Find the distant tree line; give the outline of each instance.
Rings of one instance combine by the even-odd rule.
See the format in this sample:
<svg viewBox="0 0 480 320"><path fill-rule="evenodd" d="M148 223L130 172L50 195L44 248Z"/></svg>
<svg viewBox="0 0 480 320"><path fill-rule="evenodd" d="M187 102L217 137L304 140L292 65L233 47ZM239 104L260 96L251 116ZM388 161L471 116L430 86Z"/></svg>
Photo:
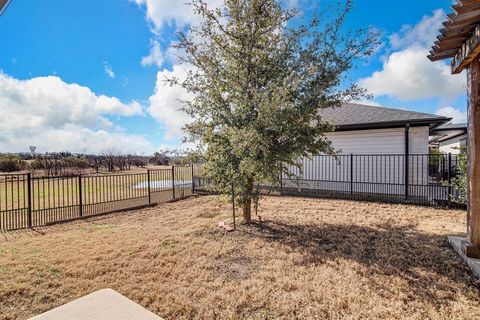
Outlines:
<svg viewBox="0 0 480 320"><path fill-rule="evenodd" d="M10 154L6 154L4 155L0 155L0 172L12 172L21 171L27 168L28 167L28 163L24 160L19 157L21 156Z"/></svg>
<svg viewBox="0 0 480 320"><path fill-rule="evenodd" d="M130 170L135 167L138 168L145 168L149 165L176 165L188 163L188 158L180 152L174 151L165 151L161 150L150 156L131 154L123 154L113 149L106 149L102 153L97 155L87 154L73 154L70 152L58 152L33 155L27 153L7 154L0 154L0 172L6 173L32 170L43 171L45 175L52 176L72 175L81 174L87 172L100 172L105 171L109 172Z"/></svg>

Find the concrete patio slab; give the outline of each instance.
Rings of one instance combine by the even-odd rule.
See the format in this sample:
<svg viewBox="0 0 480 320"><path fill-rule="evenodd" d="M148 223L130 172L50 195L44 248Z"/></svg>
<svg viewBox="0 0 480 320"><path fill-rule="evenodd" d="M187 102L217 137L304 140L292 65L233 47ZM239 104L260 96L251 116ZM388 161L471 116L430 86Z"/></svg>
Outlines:
<svg viewBox="0 0 480 320"><path fill-rule="evenodd" d="M162 318L147 310L141 306L122 295L111 289L102 289L82 297L71 302L31 318L29 320L62 320L66 319L73 320L162 320Z"/></svg>
<svg viewBox="0 0 480 320"><path fill-rule="evenodd" d="M462 251L462 241L465 241L466 239L465 237L453 236L448 236L448 241L453 248L463 259L472 271L477 277L480 277L480 259L476 259L467 257Z"/></svg>

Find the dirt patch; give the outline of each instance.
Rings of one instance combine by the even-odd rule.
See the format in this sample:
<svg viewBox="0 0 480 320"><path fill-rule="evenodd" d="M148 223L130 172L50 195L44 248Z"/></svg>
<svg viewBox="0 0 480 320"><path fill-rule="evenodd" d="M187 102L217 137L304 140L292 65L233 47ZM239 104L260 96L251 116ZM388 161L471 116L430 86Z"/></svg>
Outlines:
<svg viewBox="0 0 480 320"><path fill-rule="evenodd" d="M266 221L248 226L241 225L238 231L227 233L218 227L218 222L231 218L231 207L219 197L206 196L160 205L154 208L122 213L33 230L3 234L0 239L0 319L25 319L101 288L111 288L167 319L476 319L480 318L480 298L478 283L446 242L447 234L462 234L465 229L465 212L422 207L349 201L278 197L267 197L261 203L259 212Z"/></svg>
<svg viewBox="0 0 480 320"><path fill-rule="evenodd" d="M243 256L237 257L229 257L231 258L220 257L216 259L216 269L219 275L227 279L232 280L242 280L246 279L250 277L253 271L253 265L251 259L247 257Z"/></svg>

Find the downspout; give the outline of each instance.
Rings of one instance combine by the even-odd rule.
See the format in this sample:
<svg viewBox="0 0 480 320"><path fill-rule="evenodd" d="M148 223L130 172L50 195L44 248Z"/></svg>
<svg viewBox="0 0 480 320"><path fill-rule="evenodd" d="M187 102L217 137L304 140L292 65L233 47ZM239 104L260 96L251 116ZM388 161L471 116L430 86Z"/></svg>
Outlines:
<svg viewBox="0 0 480 320"><path fill-rule="evenodd" d="M404 178L405 188L405 200L408 200L409 194L409 156L410 152L409 147L409 135L410 125L408 122L405 127L405 159L404 164L405 168L404 172L405 174Z"/></svg>

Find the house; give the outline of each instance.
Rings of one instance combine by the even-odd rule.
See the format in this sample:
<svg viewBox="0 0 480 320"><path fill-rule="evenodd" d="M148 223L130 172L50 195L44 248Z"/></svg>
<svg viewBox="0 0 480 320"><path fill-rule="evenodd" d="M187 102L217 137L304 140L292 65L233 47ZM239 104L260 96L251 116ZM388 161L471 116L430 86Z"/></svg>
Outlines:
<svg viewBox="0 0 480 320"><path fill-rule="evenodd" d="M430 147L437 149L441 152L445 154L451 153L452 154L459 154L461 151L461 147L467 147L467 123L458 124L454 124L448 123L437 127L431 131Z"/></svg>
<svg viewBox="0 0 480 320"><path fill-rule="evenodd" d="M334 148L343 154L429 154L429 136L433 130L451 120L450 118L436 115L405 110L349 103L337 108L325 109L321 111L322 117L335 125L335 131L327 135Z"/></svg>
<svg viewBox="0 0 480 320"><path fill-rule="evenodd" d="M299 183L303 193L308 192L318 195L332 194L335 198L342 194L349 198L360 195L371 197L387 197L391 200L408 201L419 203L429 203L433 201L447 201L449 196L441 180L445 171L445 161L441 165L433 166L429 153L429 138L432 131L452 119L442 116L405 110L350 103L337 108L322 109L321 114L323 119L335 125L335 131L326 134L336 152L336 156L320 155L303 159L301 168L289 167L289 174L282 176L284 189L295 193Z"/></svg>

